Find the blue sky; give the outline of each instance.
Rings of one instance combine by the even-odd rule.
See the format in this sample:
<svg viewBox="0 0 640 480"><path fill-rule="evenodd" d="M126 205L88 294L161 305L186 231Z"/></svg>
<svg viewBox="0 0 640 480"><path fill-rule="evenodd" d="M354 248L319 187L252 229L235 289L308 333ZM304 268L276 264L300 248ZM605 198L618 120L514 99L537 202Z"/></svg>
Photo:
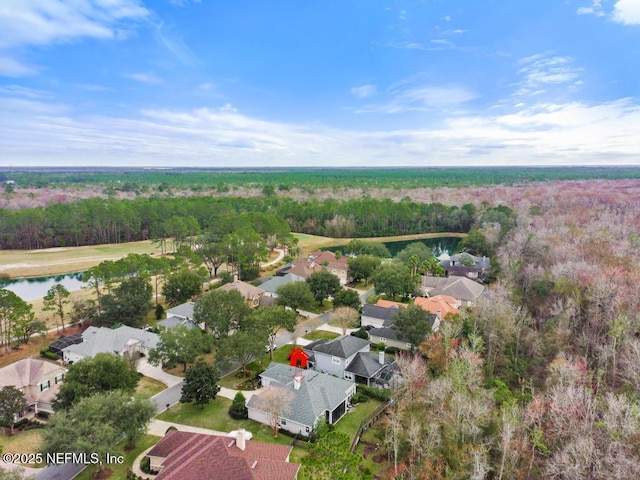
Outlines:
<svg viewBox="0 0 640 480"><path fill-rule="evenodd" d="M267 166L608 165L640 165L640 0L315 0L1 0L0 5L0 166L63 166L84 165L235 167Z"/></svg>

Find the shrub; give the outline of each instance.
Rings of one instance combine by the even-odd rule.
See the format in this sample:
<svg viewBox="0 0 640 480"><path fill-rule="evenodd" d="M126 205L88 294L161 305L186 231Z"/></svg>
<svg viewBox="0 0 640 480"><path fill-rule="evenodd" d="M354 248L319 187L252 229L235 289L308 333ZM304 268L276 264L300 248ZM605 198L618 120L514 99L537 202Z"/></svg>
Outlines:
<svg viewBox="0 0 640 480"><path fill-rule="evenodd" d="M391 354L395 354L403 352L404 351L396 347L390 346L385 348L385 352Z"/></svg>
<svg viewBox="0 0 640 480"><path fill-rule="evenodd" d="M368 340L369 336L368 332L363 328L362 327L357 330L351 333L352 337L353 336L367 340Z"/></svg>
<svg viewBox="0 0 640 480"><path fill-rule="evenodd" d="M246 407L246 399L242 392L237 392L233 400L228 412L231 417L237 420L244 419L248 419L248 411Z"/></svg>
<svg viewBox="0 0 640 480"><path fill-rule="evenodd" d="M368 397L360 392L357 391L353 396L351 400L352 404L364 403L368 401Z"/></svg>
<svg viewBox="0 0 640 480"><path fill-rule="evenodd" d="M176 431L177 429L177 428L173 426L169 426L171 427L168 427L165 433L165 435L171 431Z"/></svg>
<svg viewBox="0 0 640 480"><path fill-rule="evenodd" d="M358 384L356 388L358 393L359 391L361 394L373 399L384 402L388 401L391 397L392 393L390 389L382 389L374 387L369 387L365 385Z"/></svg>
<svg viewBox="0 0 640 480"><path fill-rule="evenodd" d="M161 320L165 312L164 307L160 304L158 304L155 309L155 316L156 320Z"/></svg>
<svg viewBox="0 0 640 480"><path fill-rule="evenodd" d="M45 358L47 358L53 360L58 360L58 355L47 348L40 351L40 355Z"/></svg>
<svg viewBox="0 0 640 480"><path fill-rule="evenodd" d="M381 342L377 343L371 343L371 349L375 351L384 351L386 347L385 343L384 342Z"/></svg>

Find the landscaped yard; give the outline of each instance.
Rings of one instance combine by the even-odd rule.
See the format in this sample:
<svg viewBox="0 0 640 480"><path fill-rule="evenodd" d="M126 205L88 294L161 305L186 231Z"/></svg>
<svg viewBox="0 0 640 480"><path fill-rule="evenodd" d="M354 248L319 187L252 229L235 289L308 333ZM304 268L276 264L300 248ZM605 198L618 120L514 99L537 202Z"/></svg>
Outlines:
<svg viewBox="0 0 640 480"><path fill-rule="evenodd" d="M108 452L113 455L124 455L124 464L118 464L114 463L103 466L113 472L108 478L116 480L121 480L125 479L127 470L131 469L134 460L145 450L159 441L161 437L150 435L144 435L136 444L136 449L129 451L123 451L123 442L113 448L113 452ZM79 480L92 480L94 474L97 470L98 466L89 466L74 479Z"/></svg>
<svg viewBox="0 0 640 480"><path fill-rule="evenodd" d="M370 399L366 402L357 404L354 410L348 413L335 424L335 429L349 435L350 439L353 439L358 428L361 422L379 407L383 403L379 401Z"/></svg>
<svg viewBox="0 0 640 480"><path fill-rule="evenodd" d="M159 381L143 375L140 379L136 389L136 394L144 398L150 398L161 391L167 388L166 385Z"/></svg>
<svg viewBox="0 0 640 480"><path fill-rule="evenodd" d="M312 306L311 306L304 309L303 310L313 313L318 314L320 314L330 310L333 308L333 303L327 300L323 300L322 306L315 302Z"/></svg>
<svg viewBox="0 0 640 480"><path fill-rule="evenodd" d="M43 429L32 429L18 433L12 436L5 436L0 433L0 443L3 447L5 453L39 453L42 443L42 437ZM25 464L24 466L33 467L35 468L44 467L44 465Z"/></svg>
<svg viewBox="0 0 640 480"><path fill-rule="evenodd" d="M251 420L235 420L228 415L228 410L232 401L222 397L218 397L203 408L190 404L177 404L161 414L157 418L161 420L215 430L223 432L229 432L239 428L243 428L253 434L253 439L265 442L287 445L292 443L291 438L281 434L276 438L273 437L273 432L271 428Z"/></svg>
<svg viewBox="0 0 640 480"><path fill-rule="evenodd" d="M322 339L327 340L331 340L340 336L338 333L322 330L316 330L308 334L303 337L304 339L313 341Z"/></svg>

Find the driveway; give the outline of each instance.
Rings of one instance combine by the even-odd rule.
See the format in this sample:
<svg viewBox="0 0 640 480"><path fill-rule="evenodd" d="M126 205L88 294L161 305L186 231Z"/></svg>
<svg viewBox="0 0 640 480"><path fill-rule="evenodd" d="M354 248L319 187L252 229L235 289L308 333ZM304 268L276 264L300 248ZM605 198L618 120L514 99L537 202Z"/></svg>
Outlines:
<svg viewBox="0 0 640 480"><path fill-rule="evenodd" d="M137 367L137 371L145 376L155 379L163 383L168 387L172 387L178 384L182 384L183 378L164 372L160 366L154 366L148 363L147 358L142 358L138 363Z"/></svg>

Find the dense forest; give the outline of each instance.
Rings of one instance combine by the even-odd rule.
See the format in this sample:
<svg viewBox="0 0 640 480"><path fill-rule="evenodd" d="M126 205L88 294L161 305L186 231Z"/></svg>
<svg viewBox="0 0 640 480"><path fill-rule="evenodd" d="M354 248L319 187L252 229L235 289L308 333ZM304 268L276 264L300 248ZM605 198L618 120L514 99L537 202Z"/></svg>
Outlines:
<svg viewBox="0 0 640 480"><path fill-rule="evenodd" d="M256 198L220 197L141 198L134 200L121 200L93 198L72 203L55 203L46 207L15 210L0 209L0 249L31 249L116 243L150 239L183 238L208 231L225 219L247 212L265 212L286 219L292 231L334 237L365 237L399 235L429 232L468 232L477 220L497 222L506 228L515 221L509 208L504 206L488 207L479 212L474 205L448 206L439 203L423 204L409 201L395 202L388 200L365 199L342 201L335 200L298 202L291 199L278 197Z"/></svg>

